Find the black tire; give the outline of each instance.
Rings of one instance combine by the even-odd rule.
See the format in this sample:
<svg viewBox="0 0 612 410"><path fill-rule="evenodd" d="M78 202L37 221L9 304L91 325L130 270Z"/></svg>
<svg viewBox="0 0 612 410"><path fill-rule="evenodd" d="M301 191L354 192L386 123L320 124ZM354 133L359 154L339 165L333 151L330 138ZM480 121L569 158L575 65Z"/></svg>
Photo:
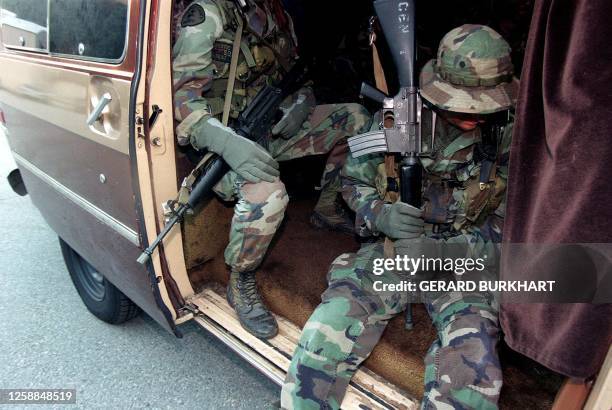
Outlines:
<svg viewBox="0 0 612 410"><path fill-rule="evenodd" d="M98 272L94 267L83 258L64 241L60 238L59 240L64 260L70 274L72 281L82 300L90 312L98 318L105 322L112 324L121 324L131 319L140 313L140 309L133 302L111 283Z"/></svg>

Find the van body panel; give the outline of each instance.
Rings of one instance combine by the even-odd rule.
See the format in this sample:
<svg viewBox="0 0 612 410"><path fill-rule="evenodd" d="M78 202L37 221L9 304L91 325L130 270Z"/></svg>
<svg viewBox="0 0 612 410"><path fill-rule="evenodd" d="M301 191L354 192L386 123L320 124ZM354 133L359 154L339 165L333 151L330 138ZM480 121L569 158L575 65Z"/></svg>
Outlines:
<svg viewBox="0 0 612 410"><path fill-rule="evenodd" d="M70 190L83 197L136 232L137 226L133 189L130 182L130 156L84 138L79 135L32 115L26 110L2 103L2 108L10 122L9 143L14 153L25 159ZM99 180L103 174L104 184ZM4 101L0 91L0 101Z"/></svg>
<svg viewBox="0 0 612 410"><path fill-rule="evenodd" d="M24 180L33 201L50 227L76 251L101 272L128 297L168 331L172 330L168 322L160 310L151 289L151 284L146 267L135 262L141 250L136 245L93 215L67 198L17 160Z"/></svg>
<svg viewBox="0 0 612 410"><path fill-rule="evenodd" d="M144 213L140 197L142 177L148 178L148 173L138 174L148 161L137 164L134 124L137 117L144 117L144 113L136 109L140 86L140 69L146 70L146 38L148 1L130 0L125 59L117 64L89 61L76 57L56 56L10 47L0 47L0 107L6 116L8 141L33 202L53 230L67 243L135 303L168 330L174 331L173 317L175 313L168 299L159 264L143 266L135 262L148 236L142 230L149 213ZM92 116L98 106L102 110L97 119Z"/></svg>
<svg viewBox="0 0 612 410"><path fill-rule="evenodd" d="M0 60L4 76L10 78L10 82L4 82L0 89L0 101L9 106L16 107L33 116L97 143L103 145L127 155L129 151L129 124L127 118L129 113L130 77L126 79L109 78L105 72L100 72L92 67L76 69L68 66L40 64L36 59L25 60L2 56ZM108 93L113 98L100 120L92 126L87 125L86 120L103 93Z"/></svg>

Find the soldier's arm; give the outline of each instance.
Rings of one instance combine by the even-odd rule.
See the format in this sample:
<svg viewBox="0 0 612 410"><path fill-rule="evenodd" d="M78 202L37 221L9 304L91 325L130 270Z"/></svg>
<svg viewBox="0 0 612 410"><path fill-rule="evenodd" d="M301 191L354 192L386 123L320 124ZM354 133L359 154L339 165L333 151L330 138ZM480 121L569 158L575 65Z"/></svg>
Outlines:
<svg viewBox="0 0 612 410"><path fill-rule="evenodd" d="M378 173L378 168L380 164L384 163L384 156L379 154L377 155L369 155L358 158L354 158L349 154L341 175L342 187L342 195L347 204L356 214L355 228L358 235L365 237L379 234L374 222L386 204L382 198L376 186L376 180Z"/></svg>
<svg viewBox="0 0 612 410"><path fill-rule="evenodd" d="M502 238L503 222L505 216L506 200L506 189L500 203L494 211L490 213L484 222L479 228L482 232L487 240L497 243L501 242ZM508 168L511 140L513 128L512 120L505 128L500 142L498 148L498 156L496 174L502 181L507 188Z"/></svg>
<svg viewBox="0 0 612 410"><path fill-rule="evenodd" d="M179 123L176 132L179 144L184 145L190 143L190 136L197 135L198 130L207 119L211 117L209 102L201 95L211 87L214 76L214 66L212 62L212 50L215 42L223 33L223 13L212 0L196 0L184 12L179 22L177 41L173 49L173 65L174 103L175 118Z"/></svg>
<svg viewBox="0 0 612 410"><path fill-rule="evenodd" d="M508 168L511 140L513 129L514 124L512 120L505 128L499 146L498 151L499 159L497 165L497 174L507 183Z"/></svg>

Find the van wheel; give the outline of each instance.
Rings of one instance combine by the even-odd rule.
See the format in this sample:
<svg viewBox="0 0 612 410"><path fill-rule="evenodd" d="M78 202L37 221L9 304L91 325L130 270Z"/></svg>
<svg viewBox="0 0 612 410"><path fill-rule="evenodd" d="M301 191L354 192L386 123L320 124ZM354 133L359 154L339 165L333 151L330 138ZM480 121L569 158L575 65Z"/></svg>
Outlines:
<svg viewBox="0 0 612 410"><path fill-rule="evenodd" d="M64 241L60 237L59 240L63 257L71 277L72 281L85 305L91 313L100 319L108 323L115 324L119 324L127 321L138 315L141 310L133 302L103 276L89 263L83 258Z"/></svg>

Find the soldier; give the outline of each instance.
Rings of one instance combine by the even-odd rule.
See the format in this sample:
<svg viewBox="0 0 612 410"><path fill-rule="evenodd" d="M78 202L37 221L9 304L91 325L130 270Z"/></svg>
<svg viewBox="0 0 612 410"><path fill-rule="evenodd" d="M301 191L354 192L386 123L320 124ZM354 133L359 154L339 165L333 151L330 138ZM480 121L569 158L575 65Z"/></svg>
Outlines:
<svg viewBox="0 0 612 410"><path fill-rule="evenodd" d="M429 61L422 70L420 77L421 96L438 115L434 128L431 121L423 123L424 133L436 133L433 154L420 158L424 168L424 206L420 209L393 200L396 170L388 170L383 154L348 159L343 172L343 196L356 215L356 229L360 236L385 236L394 240L391 251L398 255L438 257L460 256L476 258L486 255L495 260L501 238L508 153L512 125L510 113L514 103L519 82L514 78L509 45L498 33L486 26L464 25L449 32L441 41L436 60ZM364 244L356 254L343 254L333 262L328 275L329 287L322 296L322 301L305 325L282 390L281 405L286 409L339 408L350 379L378 342L389 320L406 309L409 297L406 292L378 292L373 289L373 281L395 284L410 277L399 272L387 271L379 276L373 274L374 260L385 256L384 239L375 242ZM488 295L475 292L423 292L421 296L438 335L426 355L425 390L421 408L496 408L502 383L502 375L496 346L499 336L497 303ZM486 131L492 123L498 131L492 142ZM432 273L449 281L449 272Z"/></svg>
<svg viewBox="0 0 612 410"><path fill-rule="evenodd" d="M245 16L232 0L197 0L190 3L178 18L177 37L173 50L173 80L175 91L175 118L180 122L176 131L179 145L190 144L198 150L205 149L220 155L232 169L213 189L223 200L236 201L228 245L225 251L225 260L231 269L227 298L237 313L241 323L248 331L260 338L272 338L277 332L277 323L262 301L255 284L255 274L283 218L288 201L286 190L279 178L278 162L313 155L330 153L321 182L321 194L313 216L318 225L340 230L346 223L345 218L336 214L335 196L340 188L339 175L347 153L346 137L362 132L370 126L370 114L358 104L317 105L312 90L306 86L282 104L283 116L271 131L274 137L268 143L268 150L234 132L231 127L231 119L235 119L266 82L277 80L295 61L295 41L289 16L284 12L278 0L267 0L251 4L250 12ZM240 52L236 64L231 64L235 42ZM232 93L226 92L233 76L235 82ZM229 127L218 120L221 115L229 120ZM228 93L231 104L226 104Z"/></svg>

